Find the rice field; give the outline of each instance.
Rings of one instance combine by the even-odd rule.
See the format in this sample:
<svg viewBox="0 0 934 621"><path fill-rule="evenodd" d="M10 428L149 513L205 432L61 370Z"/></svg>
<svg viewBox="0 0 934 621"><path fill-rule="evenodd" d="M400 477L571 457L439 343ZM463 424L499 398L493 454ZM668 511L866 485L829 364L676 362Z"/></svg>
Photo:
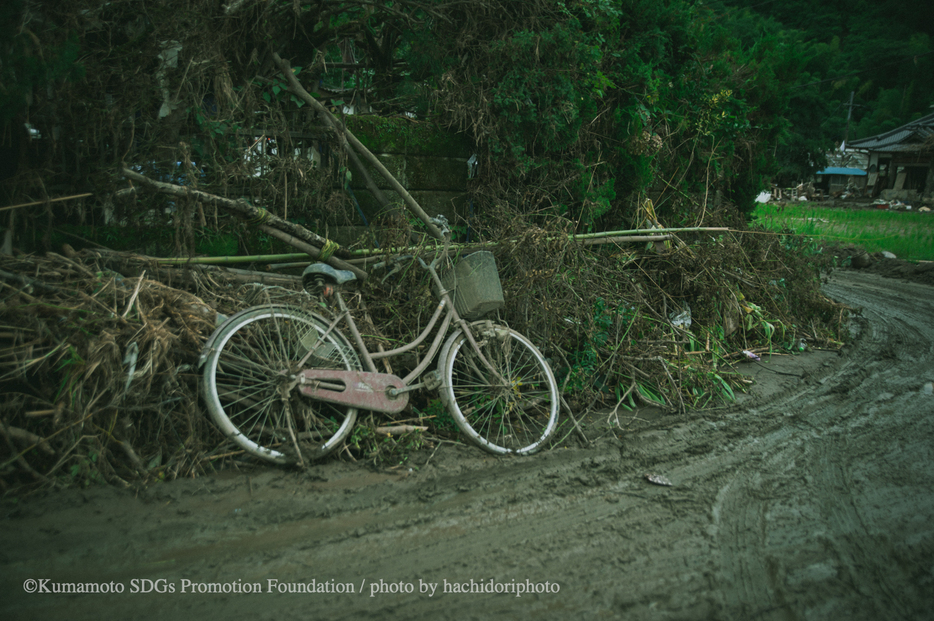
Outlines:
<svg viewBox="0 0 934 621"><path fill-rule="evenodd" d="M753 222L760 227L777 232L790 229L801 235L811 237L815 240L862 246L867 252L889 251L901 259L912 261L934 261L934 212L920 213L916 211L895 211L872 209L833 208L816 206L812 204L759 204L753 214Z"/></svg>

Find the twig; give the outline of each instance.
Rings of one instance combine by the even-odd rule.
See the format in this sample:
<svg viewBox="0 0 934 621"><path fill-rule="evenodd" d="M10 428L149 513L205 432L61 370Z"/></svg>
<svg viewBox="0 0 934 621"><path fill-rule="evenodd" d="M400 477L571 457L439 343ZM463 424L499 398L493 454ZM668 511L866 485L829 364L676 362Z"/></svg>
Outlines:
<svg viewBox="0 0 934 621"><path fill-rule="evenodd" d="M10 450L15 456L3 465L16 461L21 467L32 475L35 479L55 485L55 482L49 479L33 469L23 457L26 451L17 454L17 452L8 429L4 423L0 420L0 434L2 434Z"/></svg>
<svg viewBox="0 0 934 621"><path fill-rule="evenodd" d="M30 286L49 293L60 294L65 294L65 291L59 288L29 277L0 270L0 278L17 282L23 285Z"/></svg>
<svg viewBox="0 0 934 621"><path fill-rule="evenodd" d="M289 398L288 391L285 385L281 385L279 389L279 395L282 402L289 435L296 453L297 464L300 468L304 468L305 464L304 459L295 434Z"/></svg>
<svg viewBox="0 0 934 621"><path fill-rule="evenodd" d="M128 303L127 307L121 317L125 319L127 316L136 300L140 290L141 285L145 276L146 271L144 270L138 279L135 289Z"/></svg>
<svg viewBox="0 0 934 621"><path fill-rule="evenodd" d="M118 444L131 461L135 469L140 476L145 475L146 469L141 460L131 445L126 440L117 440L113 438Z"/></svg>
<svg viewBox="0 0 934 621"><path fill-rule="evenodd" d="M84 193L86 194L81 194L63 197L40 201L37 201L7 206L0 208L0 212L19 208L23 207L39 205L48 203L64 201L81 198L93 196L93 193Z"/></svg>
<svg viewBox="0 0 934 621"><path fill-rule="evenodd" d="M426 467L434 456L437 451L440 447L443 442L443 440L439 440L438 444L437 444L429 457L426 461L422 466L422 468Z"/></svg>
<svg viewBox="0 0 934 621"><path fill-rule="evenodd" d="M574 426L581 438L584 442L585 446L589 446L590 442L582 430L569 405L563 395L571 375L570 370L570 366L563 351L557 348L557 352L561 355L562 359L569 370L568 374L565 379L559 392L559 396L561 404L571 419Z"/></svg>
<svg viewBox="0 0 934 621"><path fill-rule="evenodd" d="M219 459L245 454L246 450L238 450L216 455L202 457L206 461L213 461Z"/></svg>
<svg viewBox="0 0 934 621"><path fill-rule="evenodd" d="M47 454L51 455L55 454L54 450L49 446L45 439L31 432L12 426L7 426L6 431L12 439L18 440L22 442L31 443L27 450L37 447Z"/></svg>
<svg viewBox="0 0 934 621"><path fill-rule="evenodd" d="M179 197L185 197L223 207L255 225L259 225L266 232L276 231L276 236L317 258L321 252L313 243L323 248L328 245L335 246L333 242L310 231L301 225L284 220L266 210L255 207L244 200L233 200L187 187L156 181L129 169L124 168L121 173L129 179L141 183L161 193ZM359 279L365 279L366 274L357 268L353 268L335 256L330 256L326 262L339 269L349 269L355 271ZM342 255L347 251L337 248L334 252ZM302 247L289 240L304 242Z"/></svg>
<svg viewBox="0 0 934 621"><path fill-rule="evenodd" d="M610 425L612 424L610 419L615 417L615 423L617 427L620 427L618 412L618 408L622 405L623 401L631 394L636 387L635 381L633 380L628 390L622 396L618 401L616 405L613 409L609 414L607 420L607 424Z"/></svg>

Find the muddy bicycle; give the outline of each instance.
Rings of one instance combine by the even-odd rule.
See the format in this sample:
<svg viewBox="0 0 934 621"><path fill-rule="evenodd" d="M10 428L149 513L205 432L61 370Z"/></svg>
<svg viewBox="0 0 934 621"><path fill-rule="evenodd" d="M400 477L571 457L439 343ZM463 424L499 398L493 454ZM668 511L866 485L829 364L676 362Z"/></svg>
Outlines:
<svg viewBox="0 0 934 621"><path fill-rule="evenodd" d="M359 409L394 414L407 407L410 392L421 389L436 390L461 432L475 445L494 454L530 455L545 445L556 430L560 400L556 380L544 356L526 337L507 326L476 317L502 305L502 292L491 252L473 253L450 265L447 237L429 264L419 257L397 257L386 264L412 259L429 273L439 303L427 325L411 343L386 351L369 351L340 290L357 279L353 272L336 269L324 263L311 264L302 275L305 288L336 307L333 320L299 308L272 305L249 308L230 317L210 336L201 355L203 393L211 418L227 437L251 454L279 464L299 464L320 458L341 446L353 429ZM415 368L404 377L376 370L376 361L410 352L424 343L440 320L427 352ZM437 369L427 370L436 358Z"/></svg>

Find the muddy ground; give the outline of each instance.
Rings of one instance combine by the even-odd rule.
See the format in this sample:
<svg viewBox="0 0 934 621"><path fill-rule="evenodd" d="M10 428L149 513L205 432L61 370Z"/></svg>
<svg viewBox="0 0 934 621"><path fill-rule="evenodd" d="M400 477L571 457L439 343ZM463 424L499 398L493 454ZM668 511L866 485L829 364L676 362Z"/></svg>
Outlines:
<svg viewBox="0 0 934 621"><path fill-rule="evenodd" d="M934 287L853 271L836 273L824 287L828 295L863 310L853 323L854 340L841 351L777 357L743 367L757 382L734 406L679 416L648 412L622 419L624 430L612 432L603 414L587 421L592 446L554 450L525 459L497 459L465 446L444 444L402 473L377 472L349 463L332 461L300 473L267 467L128 491L101 487L0 503L0 617L7 619L97 619L105 612L113 618L402 619L928 619L934 609ZM117 593L75 594L46 593L69 583ZM653 485L643 477L650 472L669 478L671 487Z"/></svg>

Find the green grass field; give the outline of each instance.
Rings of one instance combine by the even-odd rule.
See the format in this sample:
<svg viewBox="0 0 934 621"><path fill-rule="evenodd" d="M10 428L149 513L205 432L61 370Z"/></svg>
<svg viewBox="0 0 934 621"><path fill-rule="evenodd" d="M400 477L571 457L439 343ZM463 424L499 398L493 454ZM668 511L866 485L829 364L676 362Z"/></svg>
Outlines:
<svg viewBox="0 0 934 621"><path fill-rule="evenodd" d="M934 212L925 213L866 209L847 209L822 207L806 204L789 204L784 206L773 204L758 205L753 214L753 222L767 230L780 231L790 229L801 235L812 237L816 240L844 244L854 244L862 247L869 252L889 251L901 259L912 261L934 261Z"/></svg>

